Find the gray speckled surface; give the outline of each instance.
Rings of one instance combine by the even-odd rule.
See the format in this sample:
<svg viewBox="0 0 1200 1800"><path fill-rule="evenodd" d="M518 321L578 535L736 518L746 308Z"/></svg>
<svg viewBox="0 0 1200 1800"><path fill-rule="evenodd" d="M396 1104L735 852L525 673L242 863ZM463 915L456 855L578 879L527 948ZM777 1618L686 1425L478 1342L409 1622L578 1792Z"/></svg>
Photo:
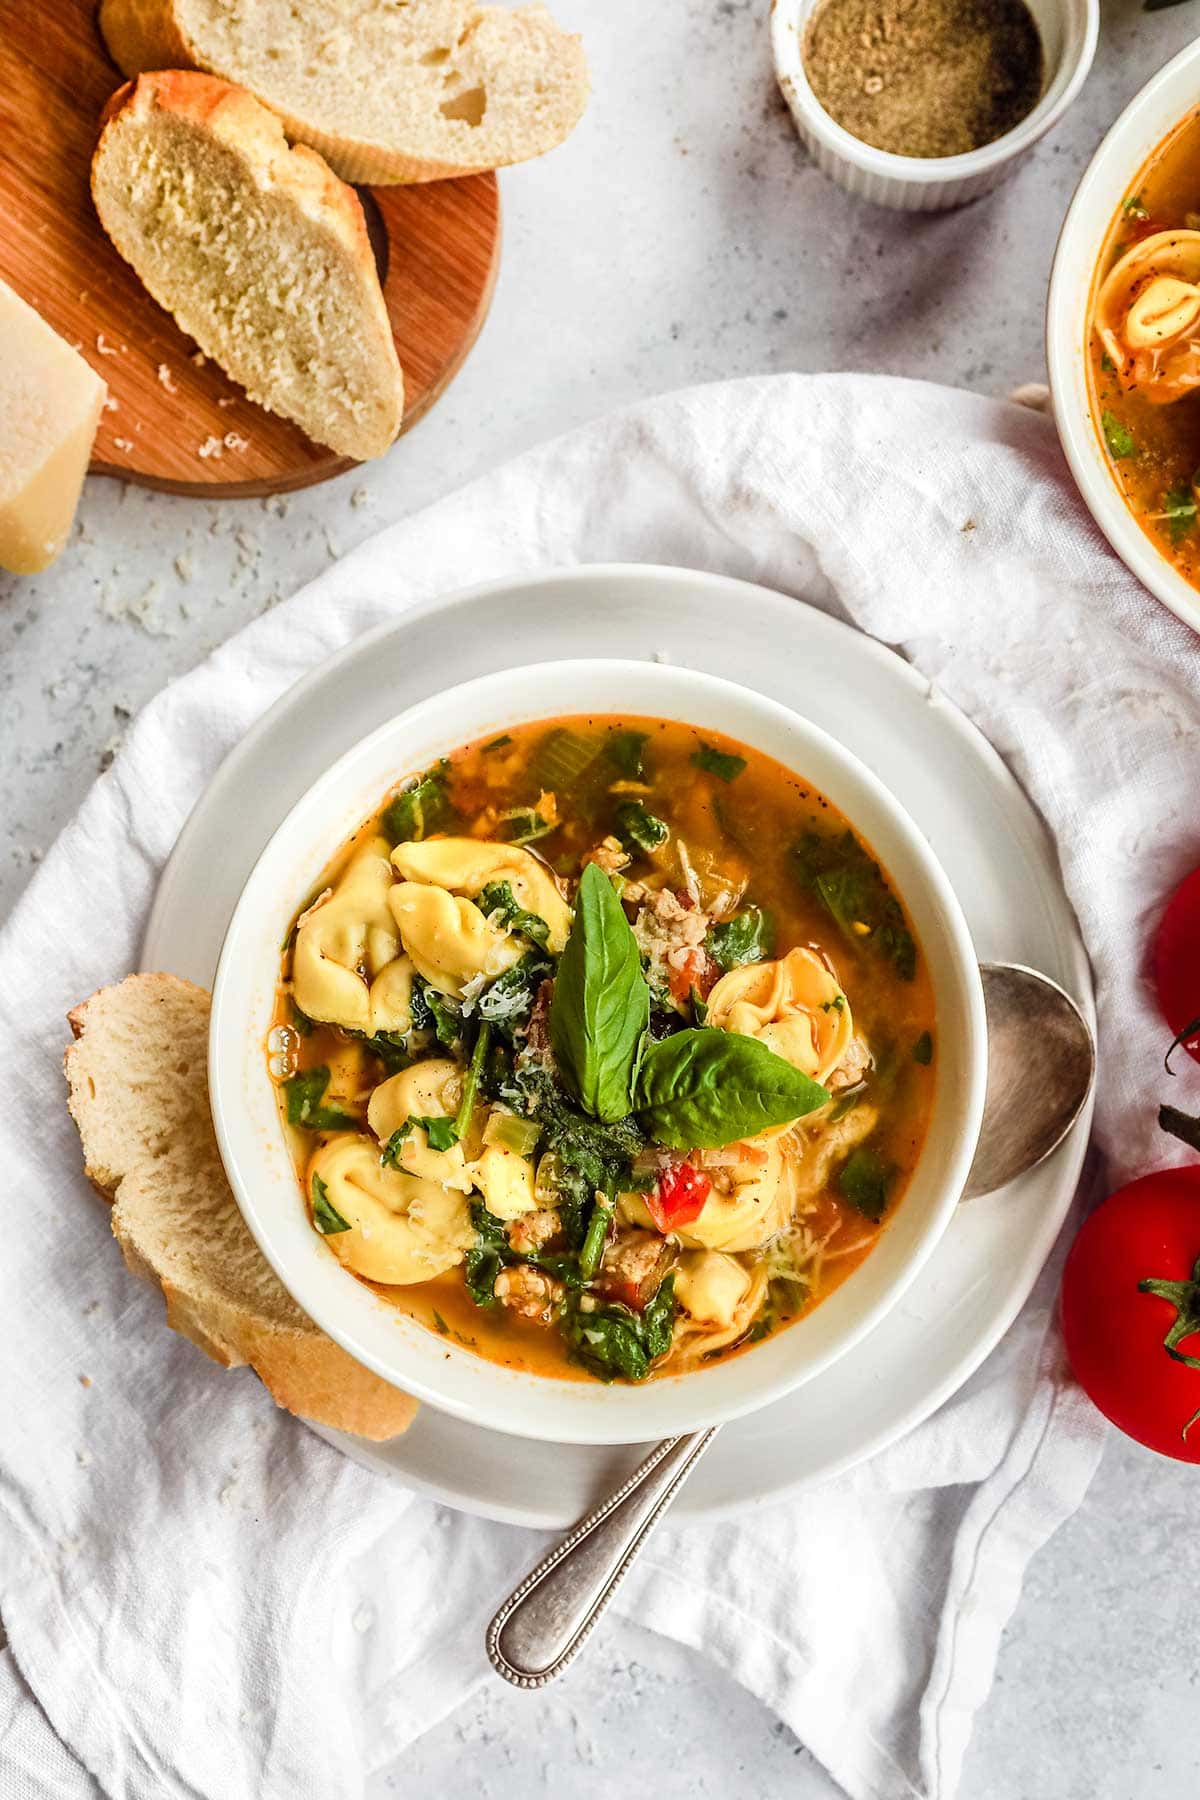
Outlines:
<svg viewBox="0 0 1200 1800"><path fill-rule="evenodd" d="M771 83L764 0L659 0L648 36L645 0L557 0L558 15L586 31L597 88L586 123L562 152L503 178L506 248L494 311L465 370L433 414L382 463L281 503L185 501L98 480L89 482L71 551L40 579L0 578L0 909L5 911L144 701L232 632L365 536L525 446L637 396L689 383L760 370L862 368L924 376L999 394L1041 375L1045 277L1062 213L1084 162L1121 105L1195 31L1193 7L1145 15L1135 0L1106 1L1100 52L1087 88L1066 121L1008 186L959 215L907 218L851 204L806 162ZM1191 1562L1195 1475L1114 1440L1086 1505L1033 1564L967 1764L963 1800L1138 1800L1200 1791L1200 1671ZM787 1731L695 1654L614 1623L560 1688L540 1700L491 1688L428 1737L374 1793L458 1791L507 1799L561 1791L564 1770L577 1793L829 1795L831 1785Z"/></svg>

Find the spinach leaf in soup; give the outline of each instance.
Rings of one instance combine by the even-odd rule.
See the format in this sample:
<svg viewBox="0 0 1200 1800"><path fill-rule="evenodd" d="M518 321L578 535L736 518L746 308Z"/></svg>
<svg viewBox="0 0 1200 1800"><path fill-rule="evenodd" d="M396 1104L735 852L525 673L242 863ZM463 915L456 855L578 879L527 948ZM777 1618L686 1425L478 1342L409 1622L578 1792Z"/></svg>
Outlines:
<svg viewBox="0 0 1200 1800"><path fill-rule="evenodd" d="M504 1266L509 1246L503 1223L488 1211L482 1202L471 1202L471 1220L476 1233L476 1244L464 1256L464 1282L476 1306L490 1306L495 1304L494 1288L496 1279Z"/></svg>
<svg viewBox="0 0 1200 1800"><path fill-rule="evenodd" d="M705 941L705 948L716 963L725 971L741 965L762 961L771 955L774 938L774 928L771 916L758 907L750 907L730 920L711 926Z"/></svg>
<svg viewBox="0 0 1200 1800"><path fill-rule="evenodd" d="M1162 504L1164 521L1172 546L1178 545L1197 522L1197 504L1192 480L1182 479L1164 494Z"/></svg>
<svg viewBox="0 0 1200 1800"><path fill-rule="evenodd" d="M315 1229L324 1236L336 1235L352 1229L350 1222L343 1218L329 1199L327 1186L319 1174L314 1174L312 1182L313 1217Z"/></svg>
<svg viewBox="0 0 1200 1800"><path fill-rule="evenodd" d="M500 834L504 841L519 846L524 846L550 835L557 827L533 807L514 807L504 810L499 816Z"/></svg>
<svg viewBox="0 0 1200 1800"><path fill-rule="evenodd" d="M316 1131L356 1130L360 1121L342 1110L323 1106L322 1101L331 1077L328 1066L324 1065L296 1073L283 1083L288 1123L294 1126Z"/></svg>
<svg viewBox="0 0 1200 1800"><path fill-rule="evenodd" d="M576 896L574 920L557 972L549 1017L551 1043L566 1087L586 1112L605 1122L619 1121L632 1111L632 1088L649 1017L650 994L642 973L639 949L610 879L593 863L584 869Z"/></svg>
<svg viewBox="0 0 1200 1800"><path fill-rule="evenodd" d="M913 1046L912 1053L913 1060L920 1065L928 1066L932 1063L933 1055L933 1040L930 1031L925 1031L918 1037Z"/></svg>
<svg viewBox="0 0 1200 1800"><path fill-rule="evenodd" d="M707 1027L688 1028L647 1047L638 1075L636 1097L637 1117L649 1136L658 1142L679 1149L717 1148L794 1120L828 1103L827 1090L754 1038Z"/></svg>
<svg viewBox="0 0 1200 1800"><path fill-rule="evenodd" d="M882 1219L895 1171L869 1142L854 1149L838 1173L837 1186L839 1193L867 1218L876 1224Z"/></svg>
<svg viewBox="0 0 1200 1800"><path fill-rule="evenodd" d="M495 1025L510 1036L527 1023L542 983L552 972L552 962L538 950L529 952L485 988L476 1003L476 1010L481 1018Z"/></svg>
<svg viewBox="0 0 1200 1800"><path fill-rule="evenodd" d="M670 1349L675 1309L673 1290L675 1277L668 1275L643 1313L639 1314L618 1303L606 1303L585 1311L579 1302L569 1305L561 1315L560 1328L571 1356L596 1377L608 1383L617 1378L639 1383L649 1375L652 1362Z"/></svg>
<svg viewBox="0 0 1200 1800"><path fill-rule="evenodd" d="M612 1196L628 1187L631 1161L647 1143L633 1116L606 1125L584 1115L571 1103L546 1068L520 1057L515 1060L510 1075L498 1088L498 1095L518 1116L538 1122L542 1129L544 1142L553 1159L553 1188L567 1243L576 1250L582 1245L598 1193ZM545 1172L549 1157L539 1165L539 1183L548 1181Z"/></svg>
<svg viewBox="0 0 1200 1800"><path fill-rule="evenodd" d="M703 771L712 774L725 783L731 783L747 767L747 760L742 756L723 751L712 745L703 742L690 758L692 764Z"/></svg>
<svg viewBox="0 0 1200 1800"><path fill-rule="evenodd" d="M1103 409L1101 415L1101 426L1106 446L1113 460L1122 460L1134 457L1137 453L1136 441L1129 427L1109 409Z"/></svg>
<svg viewBox="0 0 1200 1800"><path fill-rule="evenodd" d="M384 831L394 844L409 841L418 841L446 827L455 816L448 789L446 775L449 765L443 761L401 790L389 803L381 817Z"/></svg>
<svg viewBox="0 0 1200 1800"><path fill-rule="evenodd" d="M514 896L511 883L507 880L488 883L481 891L475 903L488 919L498 919L502 926L528 938L532 943L544 949L548 944L549 926L540 916L522 908Z"/></svg>
<svg viewBox="0 0 1200 1800"><path fill-rule="evenodd" d="M913 980L916 972L916 946L899 903L891 892L879 866L850 831L828 835L809 830L791 850L791 859L801 883L821 902L849 943L860 950L871 950L890 963L900 979Z"/></svg>
<svg viewBox="0 0 1200 1800"><path fill-rule="evenodd" d="M605 752L624 780L641 782L645 779L645 746L649 740L649 734L634 730L620 730L609 733L605 743Z"/></svg>
<svg viewBox="0 0 1200 1800"><path fill-rule="evenodd" d="M418 977L412 983L411 1012L414 1029L433 1030L437 1040L443 1047L453 1050L461 1041L463 1033L461 1003L456 999L442 994Z"/></svg>
<svg viewBox="0 0 1200 1800"><path fill-rule="evenodd" d="M669 835L669 828L664 820L652 813L640 802L632 801L620 805L617 809L615 818L616 834L626 849L632 852L640 851L651 852L665 843Z"/></svg>
<svg viewBox="0 0 1200 1800"><path fill-rule="evenodd" d="M430 1116L410 1115L389 1137L382 1151L381 1160L384 1166L402 1168L402 1146L415 1128L424 1130L429 1149L438 1152L449 1151L459 1140L460 1135L455 1117L447 1115Z"/></svg>

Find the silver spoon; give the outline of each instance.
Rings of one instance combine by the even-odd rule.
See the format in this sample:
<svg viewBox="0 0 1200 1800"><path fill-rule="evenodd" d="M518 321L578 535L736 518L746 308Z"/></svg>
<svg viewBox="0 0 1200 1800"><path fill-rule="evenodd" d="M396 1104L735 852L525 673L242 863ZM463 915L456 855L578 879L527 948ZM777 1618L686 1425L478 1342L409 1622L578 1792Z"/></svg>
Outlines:
<svg viewBox="0 0 1200 1800"><path fill-rule="evenodd" d="M576 1656L644 1544L715 1435L716 1426L660 1442L619 1487L588 1514L530 1572L491 1620L486 1641L491 1664L504 1679L521 1688L538 1689L556 1678ZM1050 978L1016 964L982 964L981 970L987 1018L989 1069L981 1133L962 1196L964 1200L992 1192L1039 1164L1061 1143L1085 1104L1095 1075L1095 1046L1091 1029L1074 1000Z"/></svg>

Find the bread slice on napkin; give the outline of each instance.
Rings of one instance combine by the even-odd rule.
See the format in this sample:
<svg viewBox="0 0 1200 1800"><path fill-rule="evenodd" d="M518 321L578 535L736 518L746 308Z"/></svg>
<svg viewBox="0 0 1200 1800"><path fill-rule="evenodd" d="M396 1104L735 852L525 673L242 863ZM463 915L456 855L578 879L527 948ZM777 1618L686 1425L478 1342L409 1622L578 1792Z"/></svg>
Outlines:
<svg viewBox="0 0 1200 1800"><path fill-rule="evenodd" d="M588 97L589 75L580 40L561 29L543 6L478 6L471 0L350 0L259 0L253 5L230 5L228 0L101 0L101 29L115 62L129 75L160 67L198 67L242 86L282 116L289 136L320 151L347 182L404 183L470 174L535 157L560 143L579 121Z"/></svg>
<svg viewBox="0 0 1200 1800"><path fill-rule="evenodd" d="M104 230L156 300L172 313L184 331L262 406L300 425L312 439L355 461L383 455L400 431L403 413L403 379L359 199L313 150L288 146L280 121L248 93L204 73L169 71L143 75L111 98L91 168L92 195Z"/></svg>
<svg viewBox="0 0 1200 1800"><path fill-rule="evenodd" d="M417 1403L360 1365L316 1327L285 1290L261 1254L238 1209L222 1168L210 1115L206 1067L210 999L206 991L169 974L143 974L101 990L67 1016L76 1040L65 1055L70 1111L80 1132L88 1178L112 1204L112 1227L130 1270L162 1286L169 1324L225 1367L251 1365L281 1407L323 1424L378 1440L402 1433L415 1415Z"/></svg>

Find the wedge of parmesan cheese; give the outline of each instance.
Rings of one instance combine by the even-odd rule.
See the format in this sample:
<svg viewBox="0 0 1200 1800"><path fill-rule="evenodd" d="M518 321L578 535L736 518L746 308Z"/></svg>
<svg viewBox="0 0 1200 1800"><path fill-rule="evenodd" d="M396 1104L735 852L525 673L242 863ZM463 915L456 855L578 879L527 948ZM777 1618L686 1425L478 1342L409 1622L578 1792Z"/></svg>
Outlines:
<svg viewBox="0 0 1200 1800"><path fill-rule="evenodd" d="M8 286L0 281L0 566L19 574L39 573L59 555L70 532L106 392L105 384L84 359Z"/></svg>

